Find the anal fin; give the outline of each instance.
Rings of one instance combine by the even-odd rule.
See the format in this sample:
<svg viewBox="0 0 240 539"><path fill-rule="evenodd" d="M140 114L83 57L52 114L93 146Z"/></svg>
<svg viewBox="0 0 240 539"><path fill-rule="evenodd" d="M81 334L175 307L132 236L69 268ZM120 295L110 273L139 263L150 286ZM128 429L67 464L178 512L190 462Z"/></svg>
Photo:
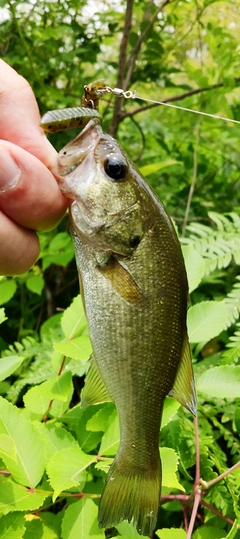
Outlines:
<svg viewBox="0 0 240 539"><path fill-rule="evenodd" d="M168 395L173 397L196 417L197 411L197 406L195 386L192 366L191 353L187 335L184 340L182 355L181 360L175 381L172 389Z"/></svg>
<svg viewBox="0 0 240 539"><path fill-rule="evenodd" d="M81 395L81 407L86 407L90 405L99 404L104 402L108 402L112 401L112 400L108 392L103 380L96 362L93 355L90 360L90 367L87 373L85 380L85 384L82 390Z"/></svg>

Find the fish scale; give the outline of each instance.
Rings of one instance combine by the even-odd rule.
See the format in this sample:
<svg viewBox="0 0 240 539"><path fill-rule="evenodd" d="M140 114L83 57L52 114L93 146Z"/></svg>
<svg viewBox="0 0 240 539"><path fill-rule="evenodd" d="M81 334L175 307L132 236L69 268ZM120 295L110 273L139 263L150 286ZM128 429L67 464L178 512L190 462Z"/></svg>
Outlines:
<svg viewBox="0 0 240 539"><path fill-rule="evenodd" d="M157 199L116 141L103 133L96 119L92 120L78 137L60 152L58 177L61 190L74 201L70 209L71 227L80 281L93 351L93 362L86 380L82 398L85 403L101 402L99 395L93 395L93 388L104 387L116 405L120 424L120 445L116 456L110 468L99 506L99 527L114 527L123 519L132 520L140 534L150 536L156 524L161 488L161 464L159 452L159 433L164 400L170 391L189 411L196 412L196 406L191 361L187 337L186 318L188 286L181 248L171 221L163 205Z"/></svg>

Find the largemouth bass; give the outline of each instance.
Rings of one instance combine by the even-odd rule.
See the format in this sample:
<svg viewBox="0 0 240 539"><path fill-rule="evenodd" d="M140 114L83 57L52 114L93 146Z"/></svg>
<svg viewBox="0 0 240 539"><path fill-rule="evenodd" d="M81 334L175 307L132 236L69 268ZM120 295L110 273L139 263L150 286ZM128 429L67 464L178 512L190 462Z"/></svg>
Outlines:
<svg viewBox="0 0 240 539"><path fill-rule="evenodd" d="M109 471L99 505L99 526L106 528L114 526L124 519L132 520L140 534L149 536L155 528L161 492L161 464L159 452L159 433L164 400L170 393L195 415L196 403L191 361L186 326L188 285L181 248L172 223L163 205L157 199L119 144L108 135L104 134L97 120L91 120L80 135L59 152L58 165L58 176L60 186L65 195L73 200L70 209L71 230L74 242L81 289L88 321L94 361L88 373L82 399L87 404L104 400L107 392L115 403L118 411L120 427L120 446Z"/></svg>

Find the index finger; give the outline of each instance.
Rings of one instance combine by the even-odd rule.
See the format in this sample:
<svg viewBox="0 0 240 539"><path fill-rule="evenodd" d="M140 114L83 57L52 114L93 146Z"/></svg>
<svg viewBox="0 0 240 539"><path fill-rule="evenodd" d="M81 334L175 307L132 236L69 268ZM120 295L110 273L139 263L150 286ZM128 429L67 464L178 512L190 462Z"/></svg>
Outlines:
<svg viewBox="0 0 240 539"><path fill-rule="evenodd" d="M43 162L49 168L53 165L54 159L55 151L48 141L39 125L40 119L39 111L35 97L31 88L27 81L2 60L0 62L0 138L10 141L31 153Z"/></svg>

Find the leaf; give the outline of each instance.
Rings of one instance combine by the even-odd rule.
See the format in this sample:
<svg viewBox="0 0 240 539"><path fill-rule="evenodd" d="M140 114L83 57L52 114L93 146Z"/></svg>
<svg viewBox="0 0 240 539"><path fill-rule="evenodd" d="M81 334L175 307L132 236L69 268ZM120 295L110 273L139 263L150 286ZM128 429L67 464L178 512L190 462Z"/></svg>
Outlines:
<svg viewBox="0 0 240 539"><path fill-rule="evenodd" d="M22 363L24 361L25 357L19 356L5 356L7 357L0 358L0 381L4 380L17 370Z"/></svg>
<svg viewBox="0 0 240 539"><path fill-rule="evenodd" d="M104 434L102 438L102 439L99 451L99 455L111 456L115 456L116 453L119 445L120 437L119 422L117 412L115 409L109 419L109 425Z"/></svg>
<svg viewBox="0 0 240 539"><path fill-rule="evenodd" d="M16 512L13 514L9 514L5 515L0 518L0 535L1 539L23 539L24 534L25 530L25 520L24 515L20 512Z"/></svg>
<svg viewBox="0 0 240 539"><path fill-rule="evenodd" d="M8 319L7 318L5 315L5 310L4 308L0 308L0 324L1 324Z"/></svg>
<svg viewBox="0 0 240 539"><path fill-rule="evenodd" d="M85 329L87 325L87 321L85 316L82 301L80 294L74 298L72 304L65 311L61 319L61 324L64 335L68 340L72 339L80 334Z"/></svg>
<svg viewBox="0 0 240 539"><path fill-rule="evenodd" d="M30 487L35 487L42 477L44 469L44 459L42 453L42 448L37 435L30 421L25 420L21 413L10 403L0 396L0 435L6 435L10 438L9 445L9 449L12 448L8 455L5 452L5 443L2 439L2 444L0 447L0 455L11 474L16 481L21 484Z"/></svg>
<svg viewBox="0 0 240 539"><path fill-rule="evenodd" d="M47 525L43 522L42 517L40 518L32 516L34 517L30 520L26 522L25 527L26 525L26 531L23 539L59 539L59 535L57 531Z"/></svg>
<svg viewBox="0 0 240 539"><path fill-rule="evenodd" d="M164 161L158 162L159 163L154 163L140 167L140 171L143 176L148 176L153 173L173 165L182 165L182 163L173 159L169 158Z"/></svg>
<svg viewBox="0 0 240 539"><path fill-rule="evenodd" d="M72 341L63 340L54 344L54 348L63 355L68 356L74 359L78 360L87 361L91 355L92 349L90 340L88 336L84 335L70 340Z"/></svg>
<svg viewBox="0 0 240 539"><path fill-rule="evenodd" d="M139 535L135 528L132 524L127 522L128 521L123 521L116 527L122 539L139 539L140 536ZM145 537L147 536L141 536L142 539L149 539Z"/></svg>
<svg viewBox="0 0 240 539"><path fill-rule="evenodd" d="M0 305L8 302L14 295L17 289L17 285L15 280L11 279L12 280L6 279L8 280L2 281L0 283Z"/></svg>
<svg viewBox="0 0 240 539"><path fill-rule="evenodd" d="M5 514L14 511L29 511L37 509L42 505L44 501L50 494L51 492L34 490L30 490L22 486L17 484L10 478L5 478L0 481L0 513Z"/></svg>
<svg viewBox="0 0 240 539"><path fill-rule="evenodd" d="M196 386L198 390L211 396L218 398L239 398L240 392L240 366L227 366L214 367L208 370L201 375L197 380Z"/></svg>
<svg viewBox="0 0 240 539"><path fill-rule="evenodd" d="M192 244L187 245L183 245L182 250L183 254L188 278L189 292L190 293L197 288L203 277L205 272L205 261L203 257L195 250Z"/></svg>
<svg viewBox="0 0 240 539"><path fill-rule="evenodd" d="M189 308L187 320L189 339L190 343L206 342L218 335L223 331L226 325L228 314L228 312L224 301L204 301Z"/></svg>
<svg viewBox="0 0 240 539"><path fill-rule="evenodd" d="M237 519L236 519L233 524L230 530L225 539L235 539L236 536L238 532L238 523Z"/></svg>
<svg viewBox="0 0 240 539"><path fill-rule="evenodd" d="M77 447L69 447L71 448L63 449L55 453L50 459L47 466L47 472L51 485L54 489L53 500L54 502L61 492L74 486L79 486L80 482L85 482L85 475L81 474L89 465L96 461L96 457L92 455L88 455L79 448Z"/></svg>
<svg viewBox="0 0 240 539"><path fill-rule="evenodd" d="M162 415L161 429L165 427L172 419L175 415L180 407L180 403L175 400L176 399L170 398L166 398L164 403L163 416Z"/></svg>
<svg viewBox="0 0 240 539"><path fill-rule="evenodd" d="M42 275L40 273L39 275L35 275L28 278L26 282L26 287L32 292L38 295L41 295L42 292L44 287L44 279Z"/></svg>
<svg viewBox="0 0 240 539"><path fill-rule="evenodd" d="M29 391L25 394L23 399L26 407L32 412L39 414L44 414L47 410L49 406L49 401L55 399L62 402L66 403L72 395L73 391L72 377L71 372L67 371L62 374L51 379L37 386L32 387Z"/></svg>
<svg viewBox="0 0 240 539"><path fill-rule="evenodd" d="M105 539L105 532L98 528L97 520L97 516L98 510L96 505L90 498L84 498L70 505L65 512L62 523L62 539L77 539L75 538L84 539Z"/></svg>
<svg viewBox="0 0 240 539"><path fill-rule="evenodd" d="M47 253L43 253L42 257L43 259L42 263L42 267L43 271L48 268L51 263L64 266L73 259L74 255L74 249L71 238L69 234L65 232L60 232L53 238L49 245Z"/></svg>
<svg viewBox="0 0 240 539"><path fill-rule="evenodd" d="M185 531L183 529L169 528L171 529L165 528L158 530L155 532L157 536L161 539L186 539L187 536ZM212 538L210 539L213 539L213 535Z"/></svg>
<svg viewBox="0 0 240 539"><path fill-rule="evenodd" d="M223 539L223 530L221 530L215 527L205 525L201 527L193 534L193 539Z"/></svg>
<svg viewBox="0 0 240 539"><path fill-rule="evenodd" d="M105 432L109 424L109 419L111 415L114 411L116 406L112 403L108 403L103 405L102 406L92 417L91 417L87 423L86 428L87 430L97 432L101 431Z"/></svg>
<svg viewBox="0 0 240 539"><path fill-rule="evenodd" d="M162 464L162 485L171 489L175 488L179 489L183 491L185 490L184 488L178 481L176 473L178 468L178 456L176 452L171 448L162 447L160 449L160 453Z"/></svg>
<svg viewBox="0 0 240 539"><path fill-rule="evenodd" d="M48 423L41 423L36 421L34 424L34 428L35 428L42 442L45 456L47 462L52 455L58 451L72 447L79 447L77 442L70 432L66 431L61 425L55 425Z"/></svg>

